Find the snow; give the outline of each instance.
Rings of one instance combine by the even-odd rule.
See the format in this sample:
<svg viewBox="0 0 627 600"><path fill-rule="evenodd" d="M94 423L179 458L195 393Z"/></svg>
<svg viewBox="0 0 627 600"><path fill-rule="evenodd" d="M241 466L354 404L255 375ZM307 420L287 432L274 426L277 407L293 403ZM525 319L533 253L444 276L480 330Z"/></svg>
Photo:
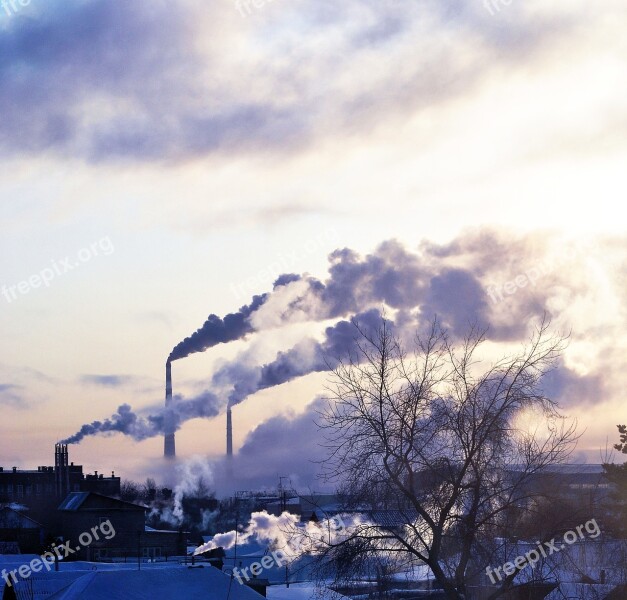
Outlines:
<svg viewBox="0 0 627 600"><path fill-rule="evenodd" d="M312 600L315 598L316 588L310 584L290 584L289 589L284 585L270 586L267 590L267 596L268 600ZM335 593L327 592L328 596L327 597L336 600L346 599L348 597Z"/></svg>
<svg viewBox="0 0 627 600"><path fill-rule="evenodd" d="M175 598L203 598L209 600L223 600L230 593L230 600L260 600L261 596L249 588L238 583L213 567L187 567L182 565L156 566L142 565L142 570L132 569L132 565L90 565L83 562L82 569L89 568L93 570L81 570L81 565L75 564L73 570L67 569L60 572L38 573L25 580L17 583L15 587L18 599L24 595L20 592L36 593L40 597L50 600L110 600L114 598L124 598L124 600L171 600Z"/></svg>

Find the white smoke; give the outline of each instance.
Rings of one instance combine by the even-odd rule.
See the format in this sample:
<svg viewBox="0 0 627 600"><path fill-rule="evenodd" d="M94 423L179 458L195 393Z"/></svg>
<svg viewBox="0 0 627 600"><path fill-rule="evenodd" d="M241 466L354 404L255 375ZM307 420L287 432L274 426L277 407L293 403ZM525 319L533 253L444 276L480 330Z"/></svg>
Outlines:
<svg viewBox="0 0 627 600"><path fill-rule="evenodd" d="M149 514L149 518L157 518L177 528L183 524L186 516L184 510L183 501L185 497L198 497L207 496L214 488L214 473L212 467L207 458L199 455L195 455L175 466L175 479L177 483L173 489L173 497L172 506L155 506ZM217 511L201 510L201 525L204 530L217 515Z"/></svg>
<svg viewBox="0 0 627 600"><path fill-rule="evenodd" d="M213 539L197 548L193 554L197 555L220 547L226 550L254 541L268 546L271 551L281 550L289 561L297 559L304 552L315 553L320 546L335 543L349 536L352 531L364 522L364 517L359 514L342 514L315 522L300 523L300 516L285 512L278 516L272 515L265 511L253 512L249 522L243 531L232 530L228 532L216 534Z"/></svg>
<svg viewBox="0 0 627 600"><path fill-rule="evenodd" d="M214 481L213 471L206 458L198 455L194 455L176 467L177 474L179 475L179 482L174 489L174 494L173 517L177 520L179 524L183 522L185 516L182 503L184 497L196 494L204 488L208 490Z"/></svg>

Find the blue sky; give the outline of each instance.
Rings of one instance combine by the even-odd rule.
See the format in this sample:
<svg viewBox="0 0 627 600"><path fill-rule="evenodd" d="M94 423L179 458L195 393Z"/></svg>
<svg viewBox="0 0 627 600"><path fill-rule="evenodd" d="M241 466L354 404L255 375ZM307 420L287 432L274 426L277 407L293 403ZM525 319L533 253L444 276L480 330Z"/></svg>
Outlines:
<svg viewBox="0 0 627 600"><path fill-rule="evenodd" d="M277 272L307 273L325 281L332 251L350 247L359 263L366 255L396 260L381 244L395 239L409 265L416 258L432 291L417 302L416 311L447 313L453 324L469 311L503 333L497 341L503 349L525 337L520 326L547 309L560 329L574 332L564 363L569 370L556 388L570 412L587 427L579 457L594 461L620 416L625 322L625 236L620 210L625 190L626 7L623 2L513 0L509 3L437 0L274 0L256 9L239 11L235 0L127 2L119 0L34 0L27 6L0 17L0 285L7 286L0 300L0 384L2 463L29 466L51 462L52 443L74 433L82 424L111 416L124 402L149 414L162 403L164 361L174 345L200 327L210 313L224 315L249 302L251 295L270 291ZM326 377L319 373L253 395L235 409L236 448L264 463L264 474L295 473L312 450L309 406L321 391ZM246 365L262 365L332 323L309 306L306 317L284 325L275 313L259 316L274 324L268 330L174 363L175 390L189 398L211 387L215 372L244 351ZM160 437L138 442L118 434L92 437L71 449L72 459L99 470L114 468L129 476L159 471ZM177 438L180 456L221 454L224 444L222 413L217 418L188 420ZM537 281L496 302L476 292L546 266ZM266 444L280 430L284 446L294 447L292 464ZM375 297L354 300L359 311L378 301Z"/></svg>

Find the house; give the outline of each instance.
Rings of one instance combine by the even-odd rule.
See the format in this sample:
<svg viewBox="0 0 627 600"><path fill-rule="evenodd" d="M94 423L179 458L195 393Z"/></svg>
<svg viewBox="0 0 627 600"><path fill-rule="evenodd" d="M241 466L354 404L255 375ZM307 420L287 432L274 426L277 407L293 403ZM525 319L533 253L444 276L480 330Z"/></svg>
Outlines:
<svg viewBox="0 0 627 600"><path fill-rule="evenodd" d="M0 507L0 542L5 543L14 543L20 552L33 553L39 552L42 548L44 542L45 530L43 525L10 506Z"/></svg>
<svg viewBox="0 0 627 600"><path fill-rule="evenodd" d="M77 560L97 561L140 556L151 559L158 559L186 555L186 532L153 529L145 527L145 515L146 507L92 492L73 492L68 495L58 508L60 519L59 531L65 541L71 540L70 548L75 549L70 558ZM87 544L83 543L88 537L82 534L93 532L95 528L98 535L89 535L93 539Z"/></svg>

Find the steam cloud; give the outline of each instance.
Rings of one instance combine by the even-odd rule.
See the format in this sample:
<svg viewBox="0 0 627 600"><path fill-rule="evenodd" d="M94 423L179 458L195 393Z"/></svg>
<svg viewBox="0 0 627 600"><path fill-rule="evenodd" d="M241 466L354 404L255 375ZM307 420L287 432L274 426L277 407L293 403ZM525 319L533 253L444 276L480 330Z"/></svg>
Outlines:
<svg viewBox="0 0 627 600"><path fill-rule="evenodd" d="M358 514L344 514L317 522L310 521L304 524L300 523L299 517L286 511L277 517L264 511L252 512L248 526L242 532L231 531L217 534L208 542L198 547L193 553L197 555L221 547L225 550L231 550L236 544L243 545L253 540L269 547L271 551L282 550L287 560L291 560L299 557L299 551L304 550L315 551L317 546L321 541L325 544L336 543L346 536L348 532L363 522L364 518Z"/></svg>

